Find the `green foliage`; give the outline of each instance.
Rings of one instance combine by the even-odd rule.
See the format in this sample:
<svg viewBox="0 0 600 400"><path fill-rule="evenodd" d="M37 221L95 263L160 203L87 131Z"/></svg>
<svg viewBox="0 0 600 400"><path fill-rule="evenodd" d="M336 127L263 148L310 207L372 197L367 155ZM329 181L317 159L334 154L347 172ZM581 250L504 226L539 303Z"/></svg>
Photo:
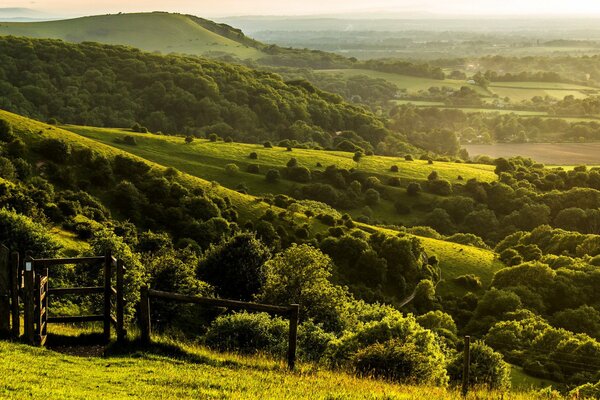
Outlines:
<svg viewBox="0 0 600 400"><path fill-rule="evenodd" d="M13 128L9 121L8 121L4 119L0 119L0 141L7 143L10 142L15 139L15 137L13 133Z"/></svg>
<svg viewBox="0 0 600 400"><path fill-rule="evenodd" d="M239 171L239 167L234 163L230 163L230 164L225 165L225 171L228 175L233 176L237 175Z"/></svg>
<svg viewBox="0 0 600 400"><path fill-rule="evenodd" d="M268 170L265 176L267 182L272 183L276 183L280 178L280 173L278 170L274 169L269 169L271 170Z"/></svg>
<svg viewBox="0 0 600 400"><path fill-rule="evenodd" d="M277 254L265 264L266 280L261 292L257 298L264 303L286 305L295 303L300 305L301 315L301 320L312 319L317 323L321 323L328 330L339 330L342 324L341 313L348 299L348 295L345 290L332 284L330 280L332 267L330 258L311 246L304 244L300 245L292 244L289 248Z"/></svg>
<svg viewBox="0 0 600 400"><path fill-rule="evenodd" d="M107 230L101 230L96 232L90 242L90 248L87 255L104 255L110 252L114 258L122 261L126 269L124 278L125 308L125 317L127 322L131 322L135 314L135 308L139 301L140 288L147 280L146 272L138 254L132 251L130 247L124 242L122 238ZM82 278L87 275L96 282L98 286L102 286L103 272L101 267L94 270L86 270L83 266L78 272Z"/></svg>
<svg viewBox="0 0 600 400"><path fill-rule="evenodd" d="M204 338L205 342L209 347L222 351L233 351L245 354L253 354L259 352L270 353L276 355L280 355L284 354L287 332L287 322L280 318L271 318L267 313L256 313L252 314L243 312L218 317L218 318L212 322Z"/></svg>
<svg viewBox="0 0 600 400"><path fill-rule="evenodd" d="M197 273L199 278L214 286L217 294L225 298L249 301L262 290L265 280L264 264L271 256L269 249L251 233L239 233L219 244L210 248L204 255L198 267Z"/></svg>
<svg viewBox="0 0 600 400"><path fill-rule="evenodd" d="M471 357L469 381L469 387L484 386L489 389L502 390L508 390L511 386L510 377L510 367L503 359L502 355L496 352L482 341L475 341L470 345ZM457 385L462 383L463 362L464 356L463 352L459 352L451 361L448 367L448 372L453 383Z"/></svg>
<svg viewBox="0 0 600 400"><path fill-rule="evenodd" d="M50 257L56 255L61 246L56 241L48 232L47 228L35 222L30 218L11 210L3 209L0 209L0 242L13 251L17 251L24 255L26 251L31 251L33 256L37 258Z"/></svg>

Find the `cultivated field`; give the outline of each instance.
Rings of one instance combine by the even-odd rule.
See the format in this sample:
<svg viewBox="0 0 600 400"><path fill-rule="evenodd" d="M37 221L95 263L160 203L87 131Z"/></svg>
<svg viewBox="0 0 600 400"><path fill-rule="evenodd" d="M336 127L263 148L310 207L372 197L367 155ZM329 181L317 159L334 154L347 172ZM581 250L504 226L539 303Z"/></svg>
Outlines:
<svg viewBox="0 0 600 400"><path fill-rule="evenodd" d="M600 164L600 143L526 143L524 144L505 144L483 145L466 145L464 146L472 157L479 155L487 155L493 157L511 157L520 155L525 157L529 157L535 160L546 164L563 165L574 165L581 164L596 165Z"/></svg>

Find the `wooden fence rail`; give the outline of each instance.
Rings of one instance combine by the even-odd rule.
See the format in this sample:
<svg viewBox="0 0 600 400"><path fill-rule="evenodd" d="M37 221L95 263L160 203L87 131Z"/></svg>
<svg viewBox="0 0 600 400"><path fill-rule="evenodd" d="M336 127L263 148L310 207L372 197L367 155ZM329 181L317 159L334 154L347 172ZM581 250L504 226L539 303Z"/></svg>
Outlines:
<svg viewBox="0 0 600 400"><path fill-rule="evenodd" d="M223 307L233 309L260 312L265 312L277 315L286 316L289 320L289 329L287 361L289 368L293 370L295 366L297 342L297 333L299 313L299 304L293 304L286 307L222 299L207 298L153 290L142 286L140 300L140 319L141 339L143 343L149 344L151 340L151 331L150 302L151 298L170 300L178 302L198 304L214 307Z"/></svg>

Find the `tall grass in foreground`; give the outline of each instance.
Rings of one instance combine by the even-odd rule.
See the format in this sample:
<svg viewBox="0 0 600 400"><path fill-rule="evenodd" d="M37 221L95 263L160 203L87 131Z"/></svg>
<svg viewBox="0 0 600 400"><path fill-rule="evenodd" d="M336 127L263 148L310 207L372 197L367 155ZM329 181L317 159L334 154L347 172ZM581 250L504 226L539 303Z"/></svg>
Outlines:
<svg viewBox="0 0 600 400"><path fill-rule="evenodd" d="M154 346L145 349L132 342L125 346L109 348L105 357L75 356L8 342L0 342L0 398L19 398L84 399L101 397L105 399L138 398L167 399L399 399L456 399L461 397L457 390L422 386L399 385L379 380L356 377L346 373L323 370L311 364L300 364L296 372L288 372L284 362L259 355L251 357L224 353L215 353L199 345L187 344L164 337L156 337ZM466 399L537 399L558 398L548 394L529 392L491 392L480 389L470 393ZM82 332L71 328L55 328L54 333L67 337ZM93 330L87 330L83 332L89 334Z"/></svg>

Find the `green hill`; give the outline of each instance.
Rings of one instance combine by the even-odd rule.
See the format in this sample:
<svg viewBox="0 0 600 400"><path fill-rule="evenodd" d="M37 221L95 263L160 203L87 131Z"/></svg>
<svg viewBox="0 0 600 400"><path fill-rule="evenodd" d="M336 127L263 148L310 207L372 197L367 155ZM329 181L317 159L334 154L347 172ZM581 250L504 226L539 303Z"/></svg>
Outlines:
<svg viewBox="0 0 600 400"><path fill-rule="evenodd" d="M185 145L182 138L147 135L140 137L140 145L129 146L113 141L118 135L125 136L124 131L105 130L96 128L66 127L90 137L86 138L81 135L0 110L0 118L8 120L20 134L21 139L33 144L41 138L39 132L43 132L44 137L54 137L78 145L85 145L101 153L111 156L122 154L139 156L146 163L163 170L171 166L184 172L180 178L189 184L209 190L219 195L228 197L239 214L240 224L257 218L270 207L267 203L259 201L252 195L240 193L227 187L239 183L239 179L234 180L227 176L221 166L228 162L226 157L235 153L234 148L239 147L240 158L247 150L243 144L201 141L196 147L198 158L202 158L201 148L229 147L227 151L222 150L211 160L214 164L211 168L206 159L200 164L190 161L182 162L185 157L193 158L194 147ZM441 294L459 294L465 292L451 280L458 276L469 273L480 276L484 285L489 284L494 272L504 267L492 251L480 249L475 247L420 237L427 252L431 255L435 254L439 256L443 282L439 288ZM242 173L249 186L255 184L265 192L264 176ZM313 235L328 228L315 218L308 219L303 215L297 215L298 219L305 219L310 226ZM472 167L472 174L486 174L491 179L486 167L447 163L451 166ZM331 152L324 161L344 160L348 155L340 152ZM276 162L284 163L290 155L282 149L272 148L272 153L281 153ZM370 231L380 230L394 235L396 231L364 225L364 229ZM306 156L316 162L323 152L307 152ZM217 181L223 185L214 186L210 181ZM423 173L428 166L422 163ZM183 159L179 156L183 150ZM270 186L271 191L278 192ZM279 183L285 185L285 180ZM386 158L380 157L382 161Z"/></svg>
<svg viewBox="0 0 600 400"><path fill-rule="evenodd" d="M218 142L198 139L187 145L181 137L163 136L133 133L128 130L73 126L65 126L64 128L109 146L115 147L161 165L173 167L207 181L216 181L232 190L241 183L247 186L251 194L258 195L268 193L293 195L300 184L282 179L277 185L266 183L263 173L271 168L283 168L290 157L295 157L300 164L312 168L319 162L324 167L332 165L349 168L356 167L356 163L352 160L352 153L295 149L291 153L280 147L266 148L260 145ZM490 283L494 273L504 266L491 251L430 238L420 237L428 253L437 255L441 261L443 280L439 288L441 294L463 293L462 289L452 282L453 278L466 274L477 274L485 285ZM364 158L359 165L359 171L379 176L382 181L395 176L406 182L410 180L424 181L433 168L443 177L457 182L456 176L461 175L466 179L475 178L484 182L490 182L496 179L492 166L477 164L436 163L430 166L426 161L415 160L411 162L397 157L372 156ZM413 213L403 218L396 213L392 202L383 200L379 206L373 208L373 215L388 222L409 223L420 217L420 212ZM403 188L390 188L396 196L411 204L416 201L406 195ZM230 163L236 163L241 170L233 176L226 173L224 167ZM257 163L263 174L259 175L245 172L247 165ZM136 146L127 145L123 142L125 136L136 137ZM247 156L252 152L258 152L258 160L252 160ZM390 165L399 165L399 173L390 172ZM426 202L435 201L435 196L423 194ZM355 218L361 215L361 210L349 211ZM318 224L314 229L319 230L323 227ZM391 235L395 231L387 230Z"/></svg>
<svg viewBox="0 0 600 400"><path fill-rule="evenodd" d="M217 24L188 15L155 12L149 13L122 14L94 16L65 20L41 22L14 23L0 22L0 35L24 36L34 38L52 38L72 42L85 42L89 41L110 44L127 45L149 51L156 51L164 53L181 53L197 55L232 55L240 59L257 58L264 54L256 47L259 43L246 38L241 32L227 26Z"/></svg>

